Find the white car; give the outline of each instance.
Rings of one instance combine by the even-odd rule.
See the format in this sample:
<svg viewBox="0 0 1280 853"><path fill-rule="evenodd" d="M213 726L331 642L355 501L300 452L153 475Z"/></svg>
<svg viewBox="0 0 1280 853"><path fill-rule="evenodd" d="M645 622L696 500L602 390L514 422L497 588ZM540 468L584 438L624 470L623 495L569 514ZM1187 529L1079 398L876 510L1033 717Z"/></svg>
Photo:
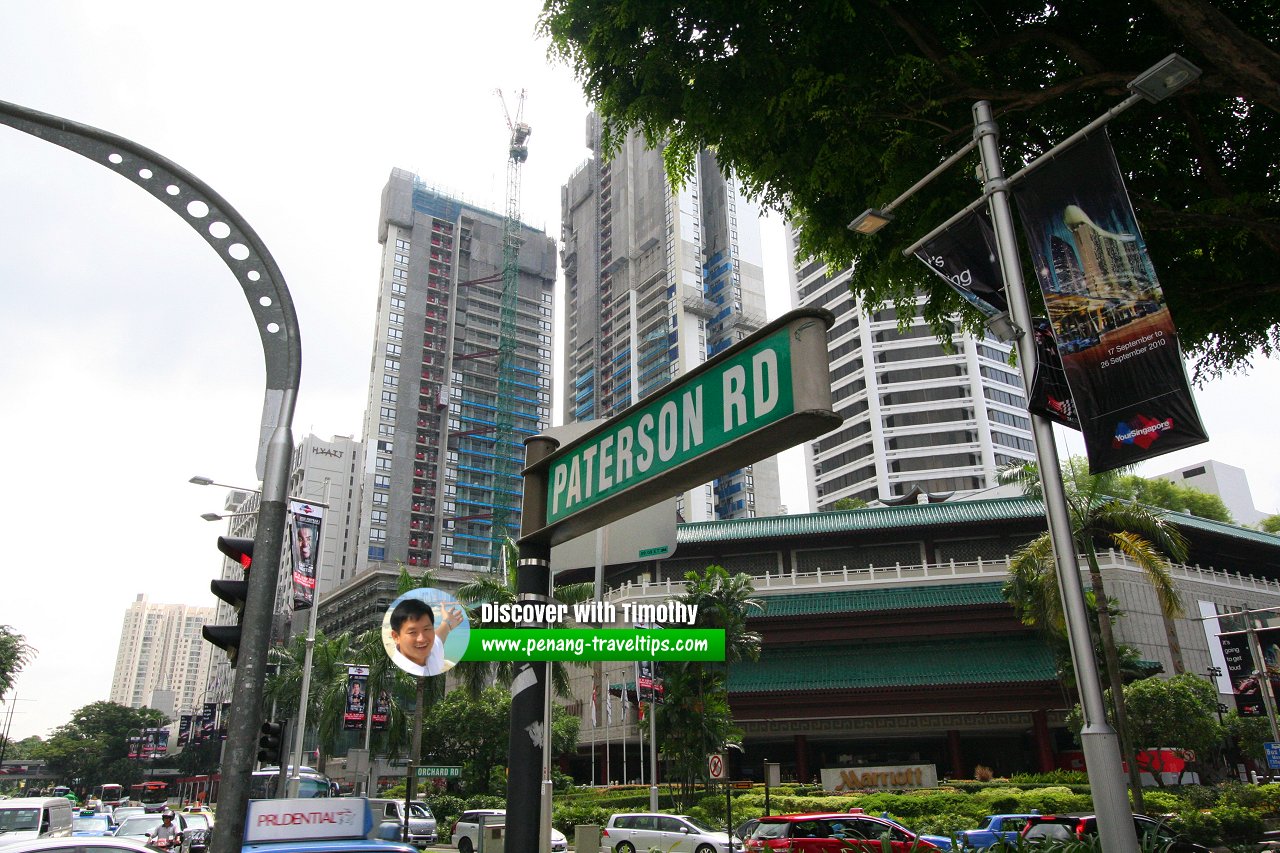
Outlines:
<svg viewBox="0 0 1280 853"><path fill-rule="evenodd" d="M50 838L18 842L2 847L6 853L63 853L70 849L87 853L155 853L155 851L136 839L108 837Z"/></svg>
<svg viewBox="0 0 1280 853"><path fill-rule="evenodd" d="M603 847L618 853L644 853L656 847L668 853L741 853L743 848L740 838L731 838L727 832L715 829L690 816L653 813L612 814L602 834L601 843Z"/></svg>
<svg viewBox="0 0 1280 853"><path fill-rule="evenodd" d="M505 815L505 809L472 809L459 816L452 829L452 843L460 853L474 853L478 846L480 816L486 816L486 825L501 824ZM551 832L551 853L567 853L568 847L566 835L552 827Z"/></svg>

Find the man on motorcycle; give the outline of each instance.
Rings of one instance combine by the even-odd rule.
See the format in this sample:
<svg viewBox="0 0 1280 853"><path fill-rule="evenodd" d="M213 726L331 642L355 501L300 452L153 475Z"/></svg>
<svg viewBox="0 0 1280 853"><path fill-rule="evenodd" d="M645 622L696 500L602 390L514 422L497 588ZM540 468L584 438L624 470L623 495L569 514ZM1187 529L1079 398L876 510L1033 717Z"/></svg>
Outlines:
<svg viewBox="0 0 1280 853"><path fill-rule="evenodd" d="M154 831L148 845L162 850L177 847L180 840L178 830L174 823L174 813L166 808L161 815L162 824Z"/></svg>

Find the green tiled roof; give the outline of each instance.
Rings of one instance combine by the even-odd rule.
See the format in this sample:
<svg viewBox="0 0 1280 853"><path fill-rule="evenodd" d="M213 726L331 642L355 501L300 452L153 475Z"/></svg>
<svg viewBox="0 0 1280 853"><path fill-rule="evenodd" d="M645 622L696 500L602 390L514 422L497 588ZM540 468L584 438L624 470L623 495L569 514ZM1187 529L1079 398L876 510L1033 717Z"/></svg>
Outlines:
<svg viewBox="0 0 1280 853"><path fill-rule="evenodd" d="M744 662L731 665L729 687L731 693L806 691L969 684L973 685L1055 681L1058 676L1050 650L1034 635L1017 637L1001 636L938 640L867 642L857 644L767 648L758 662Z"/></svg>
<svg viewBox="0 0 1280 853"><path fill-rule="evenodd" d="M819 594L764 595L758 597L766 609L756 615L764 617L785 617L824 614L949 607L1005 603L1001 591L1002 583L989 583L940 584L928 586L835 591Z"/></svg>
<svg viewBox="0 0 1280 853"><path fill-rule="evenodd" d="M1023 497L1012 497L876 508L722 521L684 523L677 526L677 544L699 544L774 537L797 537L863 531L881 531L952 524L979 524L1008 520L1044 519L1045 511L1041 501ZM1280 536L1172 511L1155 509L1176 526L1223 535L1280 548Z"/></svg>

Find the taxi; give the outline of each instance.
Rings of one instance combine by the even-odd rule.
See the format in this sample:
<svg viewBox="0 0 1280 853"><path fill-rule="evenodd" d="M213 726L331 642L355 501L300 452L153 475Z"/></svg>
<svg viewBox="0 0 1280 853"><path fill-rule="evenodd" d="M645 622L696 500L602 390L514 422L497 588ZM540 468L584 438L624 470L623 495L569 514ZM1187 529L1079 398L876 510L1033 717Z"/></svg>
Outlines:
<svg viewBox="0 0 1280 853"><path fill-rule="evenodd" d="M373 838L376 828L372 807L366 798L300 798L294 799L249 800L242 853L419 853L412 846Z"/></svg>

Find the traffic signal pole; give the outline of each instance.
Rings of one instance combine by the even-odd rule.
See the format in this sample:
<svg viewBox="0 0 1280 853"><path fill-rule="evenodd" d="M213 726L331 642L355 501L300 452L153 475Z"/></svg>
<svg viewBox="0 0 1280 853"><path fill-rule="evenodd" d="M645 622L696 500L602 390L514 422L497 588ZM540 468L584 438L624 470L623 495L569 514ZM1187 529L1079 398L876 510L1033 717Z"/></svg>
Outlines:
<svg viewBox="0 0 1280 853"><path fill-rule="evenodd" d="M254 564L248 579L249 587L242 620L242 641L233 675L233 699L221 774L218 803L218 819L214 825L210 848L212 853L239 853L244 835L244 822L262 717L261 703L280 560L285 535L288 471L293 449L292 435L288 427L280 426L274 432L268 446L254 552Z"/></svg>

